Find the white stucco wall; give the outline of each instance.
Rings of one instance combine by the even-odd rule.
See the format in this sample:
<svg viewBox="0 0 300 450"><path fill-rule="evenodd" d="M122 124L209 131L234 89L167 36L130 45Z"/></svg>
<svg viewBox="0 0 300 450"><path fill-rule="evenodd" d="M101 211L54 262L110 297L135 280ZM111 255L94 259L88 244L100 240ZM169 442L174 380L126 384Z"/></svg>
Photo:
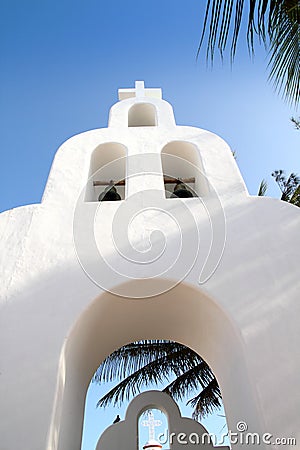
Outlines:
<svg viewBox="0 0 300 450"><path fill-rule="evenodd" d="M0 315L0 422L1 450L27 449L32 450L79 450L86 390L93 372L106 356L121 345L137 339L152 338L174 339L196 350L213 368L222 390L229 428L234 430L238 421L246 420L250 431L271 433L276 437L295 437L300 442L300 393L298 387L300 368L300 318L299 235L300 213L298 208L275 199L250 197L229 148L224 141L212 133L192 127L176 126L171 106L158 98L141 97L124 99L111 108L109 128L90 131L73 137L63 144L56 154L41 204L14 209L0 215L1 310ZM209 189L202 199L165 199L160 153L164 146L173 141L188 142L196 146ZM86 202L85 198L92 152L99 146L110 142L122 144L127 150L126 200L120 202ZM158 125L154 127L128 127L128 111L133 104L147 101L156 106ZM115 295L104 290L109 288Z"/></svg>

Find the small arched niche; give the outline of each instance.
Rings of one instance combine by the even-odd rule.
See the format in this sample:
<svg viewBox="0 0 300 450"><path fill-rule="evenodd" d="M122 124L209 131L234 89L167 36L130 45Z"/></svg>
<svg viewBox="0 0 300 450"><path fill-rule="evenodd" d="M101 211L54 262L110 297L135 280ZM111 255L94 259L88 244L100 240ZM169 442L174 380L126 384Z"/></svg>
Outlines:
<svg viewBox="0 0 300 450"><path fill-rule="evenodd" d="M128 126L131 127L157 126L157 117L156 110L155 106L150 103L137 103L130 108L128 112Z"/></svg>
<svg viewBox="0 0 300 450"><path fill-rule="evenodd" d="M198 149L194 144L183 141L174 141L167 144L162 150L162 165L166 198L175 198L174 190L178 179L185 185L183 187L194 197L203 197L208 191L207 183L203 172L203 168Z"/></svg>
<svg viewBox="0 0 300 450"><path fill-rule="evenodd" d="M168 450L168 437L169 435L168 418L166 414L156 406L155 407L151 406L141 412L138 418L138 450L146 450L147 448L151 449L151 441L154 440L161 445L162 450ZM159 447L155 447L155 450L160 450Z"/></svg>
<svg viewBox="0 0 300 450"><path fill-rule="evenodd" d="M125 146L119 143L105 143L98 146L92 153L91 158L88 183L86 189L85 201L90 202L95 202L104 197L105 193L109 190L109 186L110 182L113 182L116 190L119 195L119 200L123 200L125 198L126 178L126 160L127 150Z"/></svg>

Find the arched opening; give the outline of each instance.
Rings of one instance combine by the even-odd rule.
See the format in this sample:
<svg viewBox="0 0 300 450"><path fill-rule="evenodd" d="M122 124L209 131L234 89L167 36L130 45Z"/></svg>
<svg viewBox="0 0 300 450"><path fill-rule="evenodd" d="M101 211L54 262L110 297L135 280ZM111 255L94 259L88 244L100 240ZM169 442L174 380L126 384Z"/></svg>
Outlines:
<svg viewBox="0 0 300 450"><path fill-rule="evenodd" d="M199 151L195 145L191 143L183 141L173 141L164 146L161 154L166 198L176 198L176 191L179 188L184 189L191 195L183 195L183 197L201 197L208 193L208 188L200 156Z"/></svg>
<svg viewBox="0 0 300 450"><path fill-rule="evenodd" d="M114 185L113 190L115 190L118 195L115 199L124 199L126 190L126 160L127 150L125 146L118 143L111 142L99 145L92 153L91 158L89 174L86 190L85 201L90 202L98 201L102 199L107 200L111 200L108 195L104 199L105 195L110 189L110 184Z"/></svg>
<svg viewBox="0 0 300 450"><path fill-rule="evenodd" d="M135 434L136 429L129 429L128 416L128 408L132 409L132 403L136 403L138 392L146 392L151 401L151 406L146 405L136 413L137 423L137 448L123 446L124 449L141 450L151 441L161 445L161 450L168 450L172 441L171 431L169 425L173 408L164 409L165 404L155 394L161 394L164 389L170 392L170 403L174 403L181 412L182 417L194 418L206 428L211 435L214 443L227 444L227 428L224 410L219 394L214 395L215 390L213 373L200 356L187 347L172 341L151 341L147 340L131 343L117 350L106 359L104 364L99 367L89 385L85 405L84 428L81 450L87 450L94 449L101 450L102 443L110 440L106 437L103 442L103 433L109 432L108 428L121 421L130 434ZM195 414L199 413L199 404L192 406L186 403L197 398L202 391L204 395L202 405L206 413L196 418ZM128 355L131 355L129 367L124 374L124 368L128 362ZM221 407L211 411L216 401L220 402ZM122 386L123 380L128 377L127 387ZM141 382L142 378L149 381ZM114 447L110 441L109 446ZM134 388L132 384L135 378ZM190 387L186 386L189 381Z"/></svg>
<svg viewBox="0 0 300 450"><path fill-rule="evenodd" d="M157 126L157 117L156 110L155 106L150 103L137 103L130 108L128 114L128 126L131 127Z"/></svg>
<svg viewBox="0 0 300 450"><path fill-rule="evenodd" d="M59 367L58 382L53 417L49 432L48 448L52 450L80 450L86 393L91 379L99 364L111 353L118 348L130 342L145 339L164 339L176 341L189 347L195 351L209 364L217 379L221 390L229 428L233 429L241 418L247 422L249 431L261 432L261 416L255 400L256 396L249 378L245 351L241 336L235 326L216 302L199 289L183 283L165 293L166 281L156 278L155 283L163 293L152 298L141 300L119 297L106 292L97 297L81 315L73 327L62 350ZM130 281L132 292L141 288L147 282L141 281Z"/></svg>

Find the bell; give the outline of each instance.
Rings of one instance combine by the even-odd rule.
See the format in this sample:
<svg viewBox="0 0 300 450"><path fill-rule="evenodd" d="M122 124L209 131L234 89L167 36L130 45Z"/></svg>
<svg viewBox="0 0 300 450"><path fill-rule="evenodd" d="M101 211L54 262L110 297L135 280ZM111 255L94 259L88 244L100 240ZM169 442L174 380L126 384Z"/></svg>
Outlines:
<svg viewBox="0 0 300 450"><path fill-rule="evenodd" d="M179 180L178 180L174 188L174 190L171 196L171 198L186 198L193 197L193 196L192 192L187 189L184 183L183 183Z"/></svg>
<svg viewBox="0 0 300 450"><path fill-rule="evenodd" d="M121 200L121 198L117 191L117 190L114 185L113 180L111 180L108 187L106 187L104 191L99 195L98 200L101 201L117 201Z"/></svg>

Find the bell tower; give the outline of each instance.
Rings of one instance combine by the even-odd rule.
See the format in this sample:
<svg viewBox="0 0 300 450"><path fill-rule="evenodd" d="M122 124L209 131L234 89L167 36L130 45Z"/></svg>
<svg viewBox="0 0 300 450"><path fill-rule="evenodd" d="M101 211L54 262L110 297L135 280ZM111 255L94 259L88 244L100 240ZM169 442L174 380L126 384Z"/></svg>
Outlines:
<svg viewBox="0 0 300 450"><path fill-rule="evenodd" d="M220 137L203 129L176 125L172 106L162 98L161 89L149 89L139 80L133 89L119 89L119 100L111 109L107 128L88 131L72 137L62 145L55 156L41 203L6 211L0 215L0 262L1 268L0 355L0 425L1 449L52 450L80 450L86 390L93 374L105 357L126 343L142 339L170 339L190 347L201 355L214 371L221 390L229 428L234 432L242 420L248 432L260 435L260 449L275 449L275 438L293 438L300 443L299 423L300 398L296 390L300 369L299 347L300 283L298 264L300 245L300 212L298 208L275 199L250 196L229 147ZM274 436L273 442L262 441L266 434ZM293 450L293 443L284 447Z"/></svg>

